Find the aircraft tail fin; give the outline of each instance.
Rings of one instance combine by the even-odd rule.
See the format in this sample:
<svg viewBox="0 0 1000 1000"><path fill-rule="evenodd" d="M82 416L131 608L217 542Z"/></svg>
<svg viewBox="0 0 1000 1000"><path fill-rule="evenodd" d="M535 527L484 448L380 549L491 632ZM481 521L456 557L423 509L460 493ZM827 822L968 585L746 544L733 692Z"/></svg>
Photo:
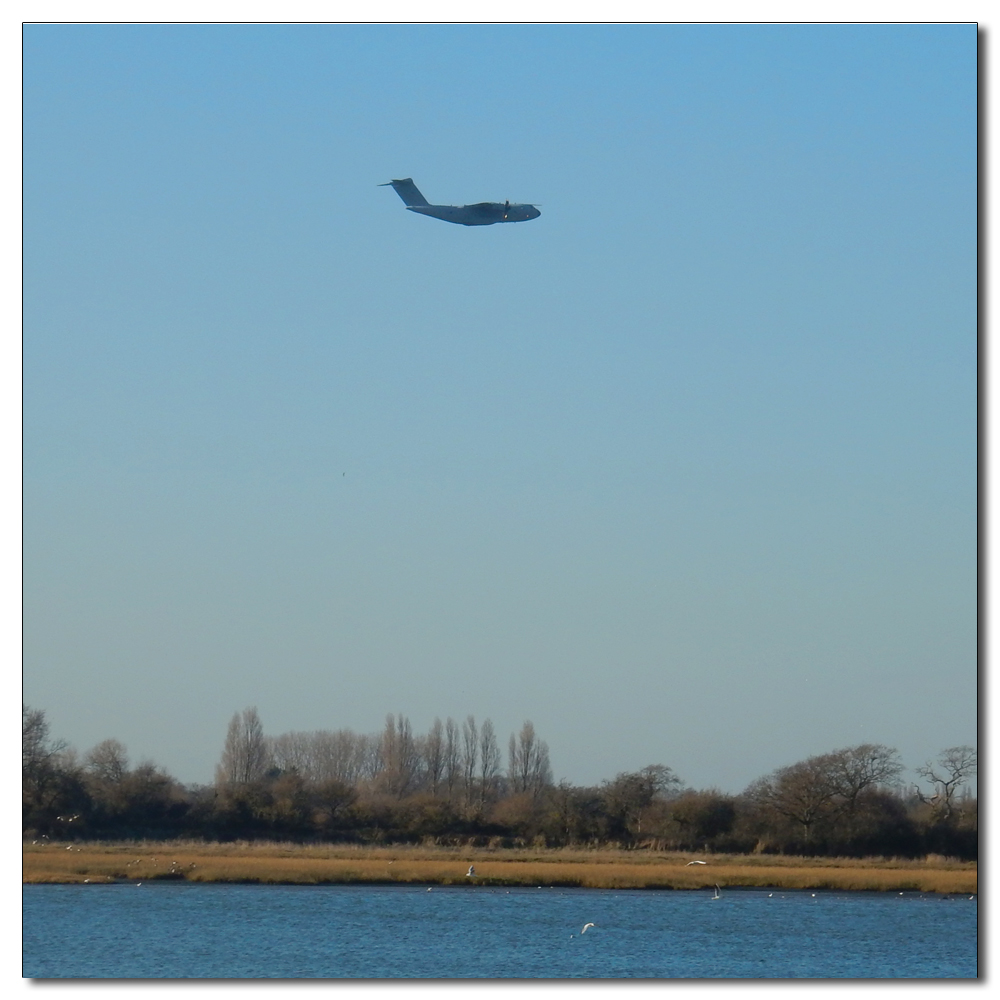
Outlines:
<svg viewBox="0 0 1000 1000"><path fill-rule="evenodd" d="M392 186L406 206L427 206L429 204L425 197L419 191L411 178L407 178L400 180L395 180L378 186Z"/></svg>

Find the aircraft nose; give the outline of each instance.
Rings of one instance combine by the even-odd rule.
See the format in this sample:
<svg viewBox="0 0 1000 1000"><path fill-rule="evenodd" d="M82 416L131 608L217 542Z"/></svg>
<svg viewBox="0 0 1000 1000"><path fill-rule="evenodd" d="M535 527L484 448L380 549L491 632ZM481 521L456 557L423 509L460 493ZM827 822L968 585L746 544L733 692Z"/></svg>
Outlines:
<svg viewBox="0 0 1000 1000"><path fill-rule="evenodd" d="M534 219L540 217L540 210L532 206L529 210L529 219Z"/></svg>

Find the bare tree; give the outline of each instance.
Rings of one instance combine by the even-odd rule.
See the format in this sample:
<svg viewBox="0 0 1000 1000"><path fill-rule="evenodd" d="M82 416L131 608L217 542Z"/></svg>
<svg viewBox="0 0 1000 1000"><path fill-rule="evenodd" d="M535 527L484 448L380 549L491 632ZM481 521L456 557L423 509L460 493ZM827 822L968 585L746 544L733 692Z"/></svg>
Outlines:
<svg viewBox="0 0 1000 1000"><path fill-rule="evenodd" d="M85 758L85 769L100 780L113 784L119 784L124 778L128 772L128 756L126 748L121 742L115 739L107 739L97 745L88 752Z"/></svg>
<svg viewBox="0 0 1000 1000"><path fill-rule="evenodd" d="M250 784L263 778L267 767L267 751L263 728L255 706L235 713L229 725L221 760L216 772L217 783L224 786L234 786Z"/></svg>
<svg viewBox="0 0 1000 1000"><path fill-rule="evenodd" d="M45 800L51 799L58 784L60 771L63 764L66 744L63 740L50 740L49 725L43 710L32 709L22 703L22 796L25 809L37 807Z"/></svg>
<svg viewBox="0 0 1000 1000"><path fill-rule="evenodd" d="M461 761L460 738L458 726L453 719L448 717L445 728L444 770L449 802L453 802L455 787L459 782L461 771Z"/></svg>
<svg viewBox="0 0 1000 1000"><path fill-rule="evenodd" d="M356 756L359 772L359 781L375 782L383 770L383 759L381 751L381 739L380 735L362 734L357 737Z"/></svg>
<svg viewBox="0 0 1000 1000"><path fill-rule="evenodd" d="M843 748L825 756L831 780L838 795L853 804L864 790L873 786L890 784L898 778L903 768L896 749L880 744L865 743L854 747Z"/></svg>
<svg viewBox="0 0 1000 1000"><path fill-rule="evenodd" d="M439 717L435 718L434 722L426 738L425 745L425 757L427 776L430 782L432 795L437 796L440 783L445 765L445 755L444 728Z"/></svg>
<svg viewBox="0 0 1000 1000"><path fill-rule="evenodd" d="M511 732L508 743L508 776L511 789L516 793L522 793L527 791L529 772L529 756L533 743L534 731L531 722L525 722L521 729L520 740Z"/></svg>
<svg viewBox="0 0 1000 1000"><path fill-rule="evenodd" d="M512 789L515 793L530 793L535 796L542 788L551 783L551 770L547 743L538 739L532 722L528 720L523 724L519 734L510 736L508 747L509 758L508 771Z"/></svg>
<svg viewBox="0 0 1000 1000"><path fill-rule="evenodd" d="M858 808L859 797L867 790L893 782L899 777L903 767L896 750L881 744L866 743L854 747L844 748L823 756L828 773L828 780L835 795L839 800L838 805L847 814L848 822L853 825Z"/></svg>
<svg viewBox="0 0 1000 1000"><path fill-rule="evenodd" d="M498 776L500 772L501 754L493 725L491 719L486 719L482 725L480 732L479 745L480 773L479 806L480 813L484 811L486 804L494 795Z"/></svg>
<svg viewBox="0 0 1000 1000"><path fill-rule="evenodd" d="M362 782L373 778L377 770L376 760L380 760L375 737L356 733L349 729L343 729L332 732L324 731L316 733L314 739L314 754L317 781L334 780L350 786L355 786Z"/></svg>
<svg viewBox="0 0 1000 1000"><path fill-rule="evenodd" d="M604 783L603 796L608 814L613 817L624 831L636 838L642 836L644 815L656 798L680 787L682 783L680 778L666 765L650 765L637 772L619 773L613 781Z"/></svg>
<svg viewBox="0 0 1000 1000"><path fill-rule="evenodd" d="M929 781L934 787L936 793L928 798L918 788L917 793L921 801L931 804L938 815L946 822L951 819L955 811L954 801L957 791L969 777L978 773L978 754L976 748L966 745L962 745L944 749L938 756L937 763L929 761L923 766L917 769L917 774Z"/></svg>
<svg viewBox="0 0 1000 1000"><path fill-rule="evenodd" d="M478 753L478 731L474 716L470 714L462 726L462 769L464 800L467 806L472 806Z"/></svg>
<svg viewBox="0 0 1000 1000"><path fill-rule="evenodd" d="M753 783L747 791L748 796L762 806L797 823L802 828L804 840L809 842L816 824L834 813L837 789L831 777L830 755L818 755L796 764L778 769L772 774Z"/></svg>
<svg viewBox="0 0 1000 1000"><path fill-rule="evenodd" d="M399 713L394 721L391 712L387 717L381 745L383 768L381 779L387 792L400 798L410 789L416 775L418 766L418 758L409 720Z"/></svg>
<svg viewBox="0 0 1000 1000"><path fill-rule="evenodd" d="M361 736L348 729L333 731L293 732L266 739L268 756L272 766L285 773L295 773L308 782L334 781L349 785L354 785L371 776L372 767L368 759L373 738L381 746L381 737Z"/></svg>
<svg viewBox="0 0 1000 1000"><path fill-rule="evenodd" d="M65 741L51 741L49 737L49 726L43 710L36 710L22 704L22 767L24 777L29 780L40 775L66 747Z"/></svg>
<svg viewBox="0 0 1000 1000"><path fill-rule="evenodd" d="M307 780L312 780L315 764L313 754L313 733L292 732L273 737L265 738L267 757L272 767L284 774L296 774Z"/></svg>
<svg viewBox="0 0 1000 1000"><path fill-rule="evenodd" d="M388 713L386 719L379 745L381 761L379 772L380 786L391 795L395 792L394 782L395 774L393 773L398 763L398 751L396 745L396 729L395 718L392 713Z"/></svg>
<svg viewBox="0 0 1000 1000"><path fill-rule="evenodd" d="M548 743L540 739L537 744L535 755L531 771L531 793L537 795L553 782Z"/></svg>

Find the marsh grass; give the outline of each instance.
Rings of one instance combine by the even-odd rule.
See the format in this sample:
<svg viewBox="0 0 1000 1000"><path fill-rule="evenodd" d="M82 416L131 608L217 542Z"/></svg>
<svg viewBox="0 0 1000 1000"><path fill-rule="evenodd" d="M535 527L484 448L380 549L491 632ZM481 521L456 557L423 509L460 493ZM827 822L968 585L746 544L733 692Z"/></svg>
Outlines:
<svg viewBox="0 0 1000 1000"><path fill-rule="evenodd" d="M978 887L977 864L935 857L920 861L885 858L850 859L752 855L701 855L620 850L464 848L413 846L298 845L278 843L207 843L178 841L170 842L25 844L23 848L23 881L33 883L97 883L171 880L271 884L410 884L685 889L740 887L975 893ZM470 863L476 866L476 879L465 878ZM686 863L696 858L708 864L691 866Z"/></svg>

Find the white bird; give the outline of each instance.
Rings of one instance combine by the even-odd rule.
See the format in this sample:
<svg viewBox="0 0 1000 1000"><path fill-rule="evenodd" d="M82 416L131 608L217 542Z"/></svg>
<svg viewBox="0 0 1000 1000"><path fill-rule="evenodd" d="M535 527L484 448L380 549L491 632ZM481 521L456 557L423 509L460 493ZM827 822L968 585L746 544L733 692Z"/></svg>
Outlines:
<svg viewBox="0 0 1000 1000"><path fill-rule="evenodd" d="M589 928L597 926L592 922L588 922L582 927L581 934L585 933Z"/></svg>
<svg viewBox="0 0 1000 1000"><path fill-rule="evenodd" d="M475 872L474 865L470 865L467 874L466 872L466 877L475 877Z"/></svg>
<svg viewBox="0 0 1000 1000"><path fill-rule="evenodd" d="M693 860L686 863L686 866L695 865L706 865L707 862L700 860Z"/></svg>
<svg viewBox="0 0 1000 1000"><path fill-rule="evenodd" d="M714 900L721 898L720 889L719 885L717 883L715 886L715 892L712 898Z"/></svg>

